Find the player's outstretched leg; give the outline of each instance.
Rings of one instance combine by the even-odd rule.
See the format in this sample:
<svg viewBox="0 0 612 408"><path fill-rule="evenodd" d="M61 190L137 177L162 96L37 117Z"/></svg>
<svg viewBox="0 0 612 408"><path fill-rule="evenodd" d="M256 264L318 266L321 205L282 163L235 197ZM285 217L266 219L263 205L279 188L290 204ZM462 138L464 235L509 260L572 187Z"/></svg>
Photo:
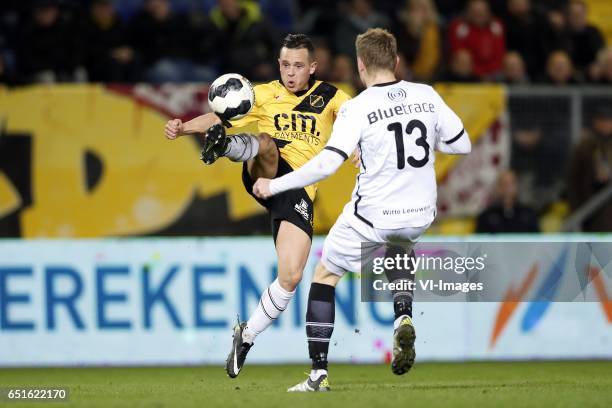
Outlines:
<svg viewBox="0 0 612 408"><path fill-rule="evenodd" d="M259 148L259 140L257 136L244 133L226 136L225 128L220 124L215 124L207 130L201 155L201 160L206 164L212 164L220 157L224 156L233 161L238 162L244 162L253 158L258 154Z"/></svg>
<svg viewBox="0 0 612 408"><path fill-rule="evenodd" d="M397 375L402 375L408 372L414 364L416 354L415 349L416 332L412 320L412 307L413 293L410 291L393 291L393 298L395 318L394 324L393 351L391 366L392 372ZM414 276L410 270L395 270L385 271L388 281L398 283L405 280L414 280ZM394 258L398 254L403 255L406 250L398 246L393 246L388 248L386 256ZM412 251L409 256L414 257L414 251ZM403 285L397 285L399 288Z"/></svg>
<svg viewBox="0 0 612 408"><path fill-rule="evenodd" d="M414 364L415 356L416 356L414 344L416 339L416 333L410 316L401 316L398 326L394 329L393 348L393 355L391 365L392 370L394 374L399 375L404 374L410 370Z"/></svg>
<svg viewBox="0 0 612 408"><path fill-rule="evenodd" d="M327 374L322 374L313 381L310 376L304 381L293 386L288 389L287 392L326 392L330 391L329 383Z"/></svg>
<svg viewBox="0 0 612 408"><path fill-rule="evenodd" d="M225 129L222 124L215 124L208 129L205 136L204 145L202 150L200 159L206 164L213 164L219 157L223 156L229 143L229 138L226 136Z"/></svg>
<svg viewBox="0 0 612 408"><path fill-rule="evenodd" d="M232 349L230 352L226 361L226 373L232 378L237 377L244 364L247 355L253 344L245 340L243 336L243 333L246 326L246 322L238 323L234 328Z"/></svg>
<svg viewBox="0 0 612 408"><path fill-rule="evenodd" d="M243 367L247 353L251 348L256 337L273 323L286 308L295 293L295 289L301 278L308 256L310 248L310 238L306 233L293 224L283 220L280 225L277 237L276 249L278 256L278 276L262 294L259 303L247 322L240 323L234 330L234 337L232 349L226 363L226 371L231 378L235 378Z"/></svg>
<svg viewBox="0 0 612 408"><path fill-rule="evenodd" d="M253 345L256 336L269 327L272 323L285 309L296 291L287 291L280 286L277 278L264 292L261 297L256 309L247 322L238 323L234 328L233 341L232 348L226 361L226 371L229 377L234 378L238 376L245 362L247 354Z"/></svg>
<svg viewBox="0 0 612 408"><path fill-rule="evenodd" d="M287 392L325 392L330 390L328 375L328 362L327 357L329 349L329 343L333 332L335 317L335 286L340 278L338 275L334 275L327 271L320 262L315 271L315 275L310 289L306 317L306 329L309 353L312 363L312 368L308 378L304 381L288 389Z"/></svg>
<svg viewBox="0 0 612 408"><path fill-rule="evenodd" d="M329 348L329 343L333 332L335 316L335 287L329 285L313 282L310 288L306 318L306 329L310 359L312 360L312 368L308 378L304 381L288 389L287 392L324 392L330 390L327 370L328 366L327 356Z"/></svg>

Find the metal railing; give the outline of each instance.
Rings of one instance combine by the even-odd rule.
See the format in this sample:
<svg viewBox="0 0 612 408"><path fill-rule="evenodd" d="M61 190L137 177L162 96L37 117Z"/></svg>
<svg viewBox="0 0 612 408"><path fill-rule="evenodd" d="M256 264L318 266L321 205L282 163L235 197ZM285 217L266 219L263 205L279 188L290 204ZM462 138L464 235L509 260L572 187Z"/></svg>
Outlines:
<svg viewBox="0 0 612 408"><path fill-rule="evenodd" d="M568 86L564 87L540 86L512 86L507 88L508 111L510 120L511 154L511 167L517 173L519 181L519 196L522 201L540 210L567 194L572 194L567 189L567 172L573 149L583 136L585 130L591 127L593 116L599 106L605 104L612 107L612 87L604 86Z"/></svg>

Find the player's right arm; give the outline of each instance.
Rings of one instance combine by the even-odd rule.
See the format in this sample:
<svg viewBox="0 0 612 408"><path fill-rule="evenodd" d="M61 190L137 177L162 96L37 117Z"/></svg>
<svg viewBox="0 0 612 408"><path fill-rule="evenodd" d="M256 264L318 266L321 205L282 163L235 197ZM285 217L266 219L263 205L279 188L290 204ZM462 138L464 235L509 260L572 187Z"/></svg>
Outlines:
<svg viewBox="0 0 612 408"><path fill-rule="evenodd" d="M200 133L205 133L211 126L221 123L226 127L242 127L248 124L262 119L265 112L262 111L261 106L266 100L270 99L270 83L266 84L257 85L253 88L255 95L255 104L247 115L239 119L222 121L220 117L213 112L198 116L184 123L179 119L172 119L167 122L165 128L165 134L167 138L172 140L184 135Z"/></svg>
<svg viewBox="0 0 612 408"><path fill-rule="evenodd" d="M205 133L211 126L222 122L220 118L216 114L211 112L194 118L184 123L179 119L172 119L167 122L164 130L167 138L172 140L184 135L187 135L199 133Z"/></svg>

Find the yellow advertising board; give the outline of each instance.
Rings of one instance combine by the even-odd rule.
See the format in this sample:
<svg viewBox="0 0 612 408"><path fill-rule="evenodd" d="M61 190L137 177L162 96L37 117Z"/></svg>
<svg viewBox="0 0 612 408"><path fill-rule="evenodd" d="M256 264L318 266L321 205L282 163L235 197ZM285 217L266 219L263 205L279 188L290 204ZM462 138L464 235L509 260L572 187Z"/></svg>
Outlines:
<svg viewBox="0 0 612 408"><path fill-rule="evenodd" d="M167 110L138 96L138 92L122 93L102 85L61 85L0 89L0 119L3 126L0 141L0 235L28 237L93 237L162 234L166 231L182 235L203 235L223 233L223 228L210 231L211 222L226 222L228 234L260 233L265 214L263 208L244 191L240 175L241 165L221 159L212 166L204 166L199 159L199 147L197 141L187 138L171 141L163 136L163 127L169 116ZM441 94L463 119L473 141L506 109L503 88L496 86L444 86L437 87ZM322 234L329 229L349 198L355 182L356 169L347 162L333 177L321 183L315 208L315 231ZM457 158L439 156L437 163L438 178L442 178ZM29 177L24 180L20 165L29 169ZM162 93L166 101L181 100ZM28 145L27 151L16 149L17 145ZM15 223L2 222L12 218Z"/></svg>

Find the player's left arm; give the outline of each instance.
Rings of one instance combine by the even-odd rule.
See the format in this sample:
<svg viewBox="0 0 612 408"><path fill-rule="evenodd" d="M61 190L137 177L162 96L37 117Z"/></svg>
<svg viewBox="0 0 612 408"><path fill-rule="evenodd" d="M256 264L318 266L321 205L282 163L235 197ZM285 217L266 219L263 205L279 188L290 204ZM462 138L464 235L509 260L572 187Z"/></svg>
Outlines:
<svg viewBox="0 0 612 408"><path fill-rule="evenodd" d="M350 120L347 106L342 107L334 124L332 134L326 147L312 159L300 168L281 177L272 180L259 178L253 188L253 193L257 196L264 199L283 192L294 189L302 188L315 183L335 173L342 164L356 148L360 138L360 132L355 131L354 120Z"/></svg>
<svg viewBox="0 0 612 408"><path fill-rule="evenodd" d="M449 154L467 154L471 152L471 142L468 134L461 120L458 116L445 102L436 91L431 89L437 99L438 115L436 125L436 135L435 150Z"/></svg>
<svg viewBox="0 0 612 408"><path fill-rule="evenodd" d="M345 161L344 157L330 150L324 149L312 159L298 169L279 178L272 179L259 178L254 185L253 192L259 198L266 199L273 195L294 189L302 188L315 183L333 174L341 165Z"/></svg>

